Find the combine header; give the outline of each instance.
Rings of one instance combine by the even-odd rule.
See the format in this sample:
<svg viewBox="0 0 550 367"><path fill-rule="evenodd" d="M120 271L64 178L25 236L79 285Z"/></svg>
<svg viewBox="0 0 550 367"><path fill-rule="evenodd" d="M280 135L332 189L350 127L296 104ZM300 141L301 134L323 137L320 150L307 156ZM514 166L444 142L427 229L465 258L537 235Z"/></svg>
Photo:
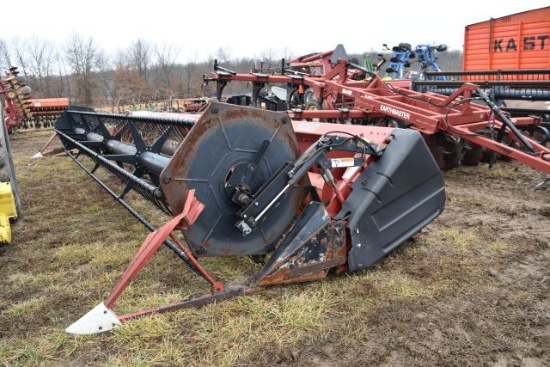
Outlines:
<svg viewBox="0 0 550 367"><path fill-rule="evenodd" d="M287 112L275 112L212 101L202 114L174 114L160 117L105 114L73 107L66 111L54 126L67 152L83 168L112 196L152 232L145 241L107 299L67 329L68 333L85 334L106 331L132 318L151 313L196 306L258 291L267 286L316 280L329 275L368 268L416 234L435 219L444 210L445 196L443 177L420 133L411 129L335 124L292 120ZM111 309L125 288L162 244L168 247L189 267L210 284L210 293L184 301L118 316ZM246 256L263 264L263 268L247 284L229 285L213 277L200 263L200 258L214 256ZM132 188L174 218L158 229L133 209L125 196ZM100 179L97 169L106 169L118 177L125 186L117 192Z"/></svg>

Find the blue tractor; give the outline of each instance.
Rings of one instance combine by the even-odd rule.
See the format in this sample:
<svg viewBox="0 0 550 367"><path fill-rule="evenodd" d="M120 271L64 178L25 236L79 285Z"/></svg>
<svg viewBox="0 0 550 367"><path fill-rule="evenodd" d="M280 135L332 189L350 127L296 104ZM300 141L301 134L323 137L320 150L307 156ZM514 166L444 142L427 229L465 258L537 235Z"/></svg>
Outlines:
<svg viewBox="0 0 550 367"><path fill-rule="evenodd" d="M434 55L434 51L442 52L448 49L446 45L442 44L435 46L427 45L425 44L416 46L414 51L409 43L399 43L399 45L392 48L392 56L384 77L390 79L405 79L405 69L411 66L411 60L417 58L416 62L420 62L420 72L415 74L416 79L424 79L424 73L430 66L433 71L441 71L441 69L437 63L437 59ZM446 80L446 78L444 75L435 77L440 80ZM386 43L383 47L387 48Z"/></svg>

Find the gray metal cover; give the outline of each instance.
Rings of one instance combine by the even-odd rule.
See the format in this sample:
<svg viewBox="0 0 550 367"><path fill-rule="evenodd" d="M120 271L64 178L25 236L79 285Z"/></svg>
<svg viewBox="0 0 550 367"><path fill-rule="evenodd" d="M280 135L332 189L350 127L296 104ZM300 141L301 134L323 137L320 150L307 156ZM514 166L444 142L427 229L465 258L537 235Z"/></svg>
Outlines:
<svg viewBox="0 0 550 367"><path fill-rule="evenodd" d="M351 233L352 247L349 253L348 264L350 272L369 267L392 251L426 226L442 213L446 200L443 176L432 155L419 132L408 129L393 129L394 138L390 143L379 160L369 165L353 185L352 192L344 204L337 218L344 218L349 214L348 227Z"/></svg>

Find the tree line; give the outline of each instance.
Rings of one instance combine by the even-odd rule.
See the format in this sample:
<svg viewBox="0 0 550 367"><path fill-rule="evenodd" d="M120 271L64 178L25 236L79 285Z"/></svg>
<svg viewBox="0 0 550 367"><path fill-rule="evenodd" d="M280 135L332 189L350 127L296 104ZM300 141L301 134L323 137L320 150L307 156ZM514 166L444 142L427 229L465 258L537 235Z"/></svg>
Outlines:
<svg viewBox="0 0 550 367"><path fill-rule="evenodd" d="M187 55L187 63L177 61L180 57L178 47L171 45L161 45L151 44L139 38L113 55L106 54L92 36L85 36L74 32L62 46L35 35L27 39L14 38L10 42L0 39L0 70L7 70L12 66L17 66L20 74L32 90L32 98L69 98L71 104L90 107L126 105L214 95L215 85L203 85L203 75L213 71L214 59L227 68L240 73L247 73L251 71L280 65L283 58L287 60L300 56L288 54L286 50L278 52L263 49L257 57L232 59L228 49L221 47L205 60L198 61L196 55ZM438 54L438 62L443 70L454 71L462 69L462 53L457 50ZM378 52L372 50L362 55L348 55L361 60L368 57L375 65ZM228 93L241 93L244 86L230 83L224 91ZM384 64L379 73L383 76L385 68ZM330 50L312 50L318 52L324 52ZM410 69L416 68L413 62ZM390 54L385 57L389 60Z"/></svg>

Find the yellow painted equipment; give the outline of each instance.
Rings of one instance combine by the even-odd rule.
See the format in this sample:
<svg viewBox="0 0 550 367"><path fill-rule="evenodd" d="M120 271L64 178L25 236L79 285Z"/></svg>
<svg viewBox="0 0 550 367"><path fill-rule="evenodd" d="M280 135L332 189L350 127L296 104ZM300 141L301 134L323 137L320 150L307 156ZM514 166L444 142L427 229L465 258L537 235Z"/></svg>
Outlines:
<svg viewBox="0 0 550 367"><path fill-rule="evenodd" d="M11 231L10 220L17 219L17 212L15 203L15 199L13 194L10 182L0 182L0 243L11 243Z"/></svg>

